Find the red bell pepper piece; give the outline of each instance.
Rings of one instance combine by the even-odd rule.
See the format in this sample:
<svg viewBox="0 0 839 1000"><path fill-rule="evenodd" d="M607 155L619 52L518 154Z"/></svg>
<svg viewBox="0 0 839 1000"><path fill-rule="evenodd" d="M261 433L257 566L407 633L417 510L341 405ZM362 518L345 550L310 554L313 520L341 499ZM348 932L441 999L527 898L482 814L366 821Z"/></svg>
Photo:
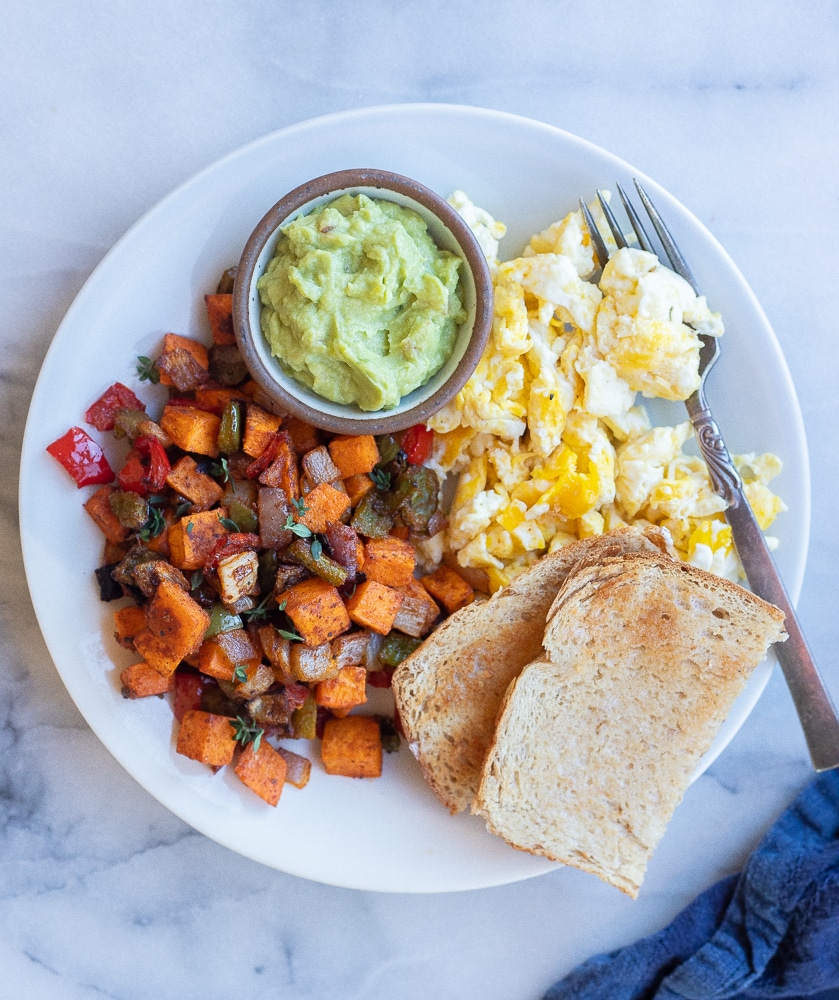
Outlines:
<svg viewBox="0 0 839 1000"><path fill-rule="evenodd" d="M134 441L134 449L147 458L149 463L148 480L149 489L153 492L162 490L171 471L171 466L165 450L160 442L153 437L143 436Z"/></svg>
<svg viewBox="0 0 839 1000"><path fill-rule="evenodd" d="M285 443L293 451L290 437L287 431L278 429L272 436L259 456L252 461L245 469L245 474L248 479L256 479L271 465L278 456Z"/></svg>
<svg viewBox="0 0 839 1000"><path fill-rule="evenodd" d="M429 459L432 451L434 438L433 431L429 429L423 424L417 424L406 430L402 439L401 446L409 463L415 465L421 465Z"/></svg>
<svg viewBox="0 0 839 1000"><path fill-rule="evenodd" d="M176 671L175 676L173 706L173 712L177 722L181 722L186 711L199 710L205 681L201 675L183 671Z"/></svg>
<svg viewBox="0 0 839 1000"><path fill-rule="evenodd" d="M100 431L109 431L114 429L116 414L122 409L145 410L145 404L136 396L132 390L121 383L117 382L108 388L103 395L92 404L85 414L85 421Z"/></svg>
<svg viewBox="0 0 839 1000"><path fill-rule="evenodd" d="M72 427L61 437L45 448L65 469L72 477L79 488L89 485L111 483L115 478L114 473L100 445L95 441L82 428Z"/></svg>
<svg viewBox="0 0 839 1000"><path fill-rule="evenodd" d="M129 454L123 466L118 475L118 482L121 490L134 492L142 496L147 495L147 489L144 481L146 470L139 454L132 450Z"/></svg>
<svg viewBox="0 0 839 1000"><path fill-rule="evenodd" d="M310 689L306 685L294 682L285 685L284 689L284 693L287 706L290 712L300 708L311 694Z"/></svg>
<svg viewBox="0 0 839 1000"><path fill-rule="evenodd" d="M135 492L142 496L161 491L171 470L171 466L164 448L156 439L146 436L141 436L135 440L134 444L118 477L119 485L122 490Z"/></svg>

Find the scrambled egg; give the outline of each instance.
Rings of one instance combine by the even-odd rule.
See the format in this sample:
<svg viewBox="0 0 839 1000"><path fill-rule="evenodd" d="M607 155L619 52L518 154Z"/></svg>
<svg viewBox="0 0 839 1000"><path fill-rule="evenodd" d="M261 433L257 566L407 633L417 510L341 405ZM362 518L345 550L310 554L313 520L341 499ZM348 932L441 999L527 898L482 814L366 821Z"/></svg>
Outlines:
<svg viewBox="0 0 839 1000"><path fill-rule="evenodd" d="M655 255L635 249L616 249L597 207L592 210L614 252L596 283L596 261L581 211L575 211L532 238L521 257L501 263L497 244L506 228L458 191L449 199L477 234L493 272L495 300L491 340L475 372L456 398L428 422L436 434L432 464L442 475L457 477L446 530L431 541L426 560L437 561L448 548L462 566L484 570L492 592L502 587L541 556L571 542L627 524L654 523L669 529L680 558L734 580L743 576L723 513L726 503L713 492L703 460L683 451L693 432L689 422L654 427L637 397L684 400L699 386L699 334L721 336L723 323L686 281L661 264ZM760 525L765 531L785 505L767 486L782 466L775 455L734 457Z"/></svg>

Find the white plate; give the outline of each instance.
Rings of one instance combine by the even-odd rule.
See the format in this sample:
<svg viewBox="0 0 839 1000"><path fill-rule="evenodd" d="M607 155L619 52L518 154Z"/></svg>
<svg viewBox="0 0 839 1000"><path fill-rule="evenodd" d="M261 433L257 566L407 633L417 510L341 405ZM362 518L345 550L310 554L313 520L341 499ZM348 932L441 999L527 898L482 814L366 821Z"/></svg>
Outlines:
<svg viewBox="0 0 839 1000"><path fill-rule="evenodd" d="M307 789L287 788L277 809L269 808L224 771L217 774L174 753L172 709L161 699L127 703L120 695L116 675L132 658L111 640L111 606L99 602L92 573L101 554L101 536L81 506L89 490L80 491L43 448L74 424L81 424L86 407L114 380L136 386L135 358L153 354L166 330L208 338L202 303L223 269L234 263L252 227L281 195L312 176L347 167L380 167L412 176L446 196L458 187L509 226L501 254L515 256L529 237L576 206L578 197L638 176L669 221L712 304L727 321L722 360L709 383L709 395L732 452L773 450L784 458L785 469L776 486L790 509L777 521L778 562L794 598L801 588L808 539L809 481L804 434L797 399L775 336L745 281L717 242L681 205L649 179L609 153L556 128L506 114L460 106L408 105L373 108L316 119L271 134L223 158L164 199L119 241L88 280L60 326L46 358L32 399L21 462L20 527L27 574L37 617L60 676L91 728L125 769L166 807L216 842L273 868L335 885L375 890L415 892L476 888L521 880L554 867L544 860L517 852L488 834L476 816L450 817L426 787L408 750L387 757L381 780L357 780L326 776L316 763ZM755 675L703 765L715 757L743 722L769 678L766 664Z"/></svg>

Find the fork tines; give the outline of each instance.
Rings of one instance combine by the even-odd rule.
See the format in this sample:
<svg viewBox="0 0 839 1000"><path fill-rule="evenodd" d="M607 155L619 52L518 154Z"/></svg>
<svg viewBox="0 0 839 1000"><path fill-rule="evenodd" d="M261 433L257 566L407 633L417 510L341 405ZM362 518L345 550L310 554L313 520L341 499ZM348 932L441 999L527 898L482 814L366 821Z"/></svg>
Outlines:
<svg viewBox="0 0 839 1000"><path fill-rule="evenodd" d="M633 179L639 197L662 246L672 269L690 283L695 292L699 294L695 279L670 232L644 189L637 179ZM630 224L630 236L640 248L651 253L657 253L637 211L621 185L617 182L616 187ZM604 192L597 189L597 198L615 242L619 248L628 246L629 242ZM580 204L592 241L600 265L604 267L609 257L608 248L587 205L581 199Z"/></svg>

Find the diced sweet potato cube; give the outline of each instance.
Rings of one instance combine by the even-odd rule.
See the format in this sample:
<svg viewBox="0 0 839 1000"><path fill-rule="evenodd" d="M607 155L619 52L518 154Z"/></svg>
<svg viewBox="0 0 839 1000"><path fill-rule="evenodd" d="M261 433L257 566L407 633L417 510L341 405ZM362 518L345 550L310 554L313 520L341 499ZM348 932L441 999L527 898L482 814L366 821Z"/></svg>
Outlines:
<svg viewBox="0 0 839 1000"><path fill-rule="evenodd" d="M370 476L365 473L360 473L343 479L344 486L352 506L355 507L362 498L374 488L374 483Z"/></svg>
<svg viewBox="0 0 839 1000"><path fill-rule="evenodd" d="M184 451L215 457L218 455L217 441L221 420L216 414L190 406L166 405L159 424L175 444Z"/></svg>
<svg viewBox="0 0 839 1000"><path fill-rule="evenodd" d="M199 471L196 461L189 455L184 455L173 466L166 480L167 485L178 494L191 502L196 511L206 511L217 505L223 496L223 488L210 476Z"/></svg>
<svg viewBox="0 0 839 1000"><path fill-rule="evenodd" d="M202 643L199 650L197 667L202 673L223 680L231 681L235 668L240 665L247 669L256 666L261 660L261 650L256 649L248 633L243 629L233 629L213 636Z"/></svg>
<svg viewBox="0 0 839 1000"><path fill-rule="evenodd" d="M340 636L332 641L332 654L336 661L339 669L348 666L358 666L365 663L370 642L371 634L366 631L357 631Z"/></svg>
<svg viewBox="0 0 839 1000"><path fill-rule="evenodd" d="M440 608L418 580L412 579L406 586L399 588L403 595L403 601L395 618L393 627L406 634L415 638L424 638L432 631L440 615Z"/></svg>
<svg viewBox="0 0 839 1000"><path fill-rule="evenodd" d="M459 574L446 565L442 565L432 573L420 578L421 583L432 597L441 603L450 614L469 604L474 600L475 592L472 586Z"/></svg>
<svg viewBox="0 0 839 1000"><path fill-rule="evenodd" d="M320 578L310 578L291 587L280 595L280 603L285 602L284 610L307 645L318 646L349 630L351 623L347 610L336 588Z"/></svg>
<svg viewBox="0 0 839 1000"><path fill-rule="evenodd" d="M198 656L196 665L202 674L226 681L231 681L235 667L230 661L225 651L216 644L211 638L203 642L198 652Z"/></svg>
<svg viewBox="0 0 839 1000"><path fill-rule="evenodd" d="M184 657L197 650L209 625L210 615L175 582L164 578L160 584L146 611L144 629L135 635L134 644L136 651L151 665L163 674L171 674Z"/></svg>
<svg viewBox="0 0 839 1000"><path fill-rule="evenodd" d="M307 683L319 682L337 675L339 668L333 656L331 646L328 642L315 647L300 643L294 642L291 647L289 655L289 674L295 680Z"/></svg>
<svg viewBox="0 0 839 1000"><path fill-rule="evenodd" d="M165 694L173 688L174 682L174 675L165 676L144 661L140 661L123 669L120 674L120 681L123 696L127 698L140 698Z"/></svg>
<svg viewBox="0 0 839 1000"><path fill-rule="evenodd" d="M252 379L249 379L237 386L237 389L249 400L261 406L265 401L265 395L259 384Z"/></svg>
<svg viewBox="0 0 839 1000"><path fill-rule="evenodd" d="M134 649L134 638L145 626L145 609L137 604L133 604L114 612L114 636L119 645L128 649Z"/></svg>
<svg viewBox="0 0 839 1000"><path fill-rule="evenodd" d="M83 505L85 509L102 532L109 543L119 544L125 541L130 533L130 529L122 525L112 510L110 504L110 497L117 491L113 486L104 485L94 492Z"/></svg>
<svg viewBox="0 0 839 1000"><path fill-rule="evenodd" d="M393 537L367 539L365 546L365 555L364 572L368 579L396 588L407 585L413 578L416 562L416 553L413 545L406 541Z"/></svg>
<svg viewBox="0 0 839 1000"><path fill-rule="evenodd" d="M306 513L299 518L300 522L304 524L314 533L323 533L329 524L340 520L350 507L350 502L348 496L327 483L320 483L305 496Z"/></svg>
<svg viewBox="0 0 839 1000"><path fill-rule="evenodd" d="M191 513L183 517L169 528L168 535L172 564L182 570L190 571L201 568L218 540L230 531L220 520L227 516L227 508L217 508L213 510Z"/></svg>
<svg viewBox="0 0 839 1000"><path fill-rule="evenodd" d="M334 677L320 682L316 685L314 695L316 703L323 707L331 709L336 716L347 714L351 708L367 702L366 685L367 672L364 666L345 666L339 670L338 674Z"/></svg>
<svg viewBox="0 0 839 1000"><path fill-rule="evenodd" d="M233 728L229 717L198 710L185 711L178 733L176 748L177 752L192 759L213 767L220 767L230 763L233 759L236 742Z"/></svg>
<svg viewBox="0 0 839 1000"><path fill-rule="evenodd" d="M282 418L260 407L254 403L248 403L246 410L245 424L242 445L242 450L253 459L259 457L272 439L282 422Z"/></svg>
<svg viewBox="0 0 839 1000"><path fill-rule="evenodd" d="M344 718L331 718L326 721L321 744L322 763L327 773L352 777L379 777L382 771L382 747L379 723L372 717L356 715L351 715Z"/></svg>
<svg viewBox="0 0 839 1000"><path fill-rule="evenodd" d="M234 770L243 783L271 806L277 806L286 778L287 765L284 757L268 743L262 740L257 751L253 742L246 745L237 760Z"/></svg>
<svg viewBox="0 0 839 1000"><path fill-rule="evenodd" d="M310 779L311 767L311 763L307 758L293 752L284 747L280 747L276 750L284 759L287 767L286 776L286 783L298 788L302 788L306 786Z"/></svg>
<svg viewBox="0 0 839 1000"><path fill-rule="evenodd" d="M341 471L341 478L345 478L362 473L369 473L380 460L380 455L375 439L372 435L360 435L348 437L336 437L328 445L330 454L335 464Z"/></svg>
<svg viewBox="0 0 839 1000"><path fill-rule="evenodd" d="M158 357L158 366L160 370L160 384L167 386L175 385L174 381L164 369L166 355L181 351L185 352L190 356L192 365L198 370L203 369L206 373L209 363L207 348L196 340L173 333L166 333L161 351ZM159 364L161 360L165 361L163 367Z"/></svg>
<svg viewBox="0 0 839 1000"><path fill-rule="evenodd" d="M214 344L224 345L235 344L236 340L232 316L232 294L228 293L205 294L205 306Z"/></svg>
<svg viewBox="0 0 839 1000"><path fill-rule="evenodd" d="M243 392L237 388L231 388L220 386L210 385L197 388L194 393L195 403L198 408L210 411L220 416L229 402L238 401L244 404L246 398Z"/></svg>
<svg viewBox="0 0 839 1000"><path fill-rule="evenodd" d="M403 595L394 589L375 581L367 580L358 586L346 605L347 611L351 620L362 627L384 635L392 629L394 620L403 600Z"/></svg>
<svg viewBox="0 0 839 1000"><path fill-rule="evenodd" d="M286 417L283 423L284 428L288 432L295 451L298 455L302 455L314 448L318 447L321 441L321 434L317 428L297 417Z"/></svg>

